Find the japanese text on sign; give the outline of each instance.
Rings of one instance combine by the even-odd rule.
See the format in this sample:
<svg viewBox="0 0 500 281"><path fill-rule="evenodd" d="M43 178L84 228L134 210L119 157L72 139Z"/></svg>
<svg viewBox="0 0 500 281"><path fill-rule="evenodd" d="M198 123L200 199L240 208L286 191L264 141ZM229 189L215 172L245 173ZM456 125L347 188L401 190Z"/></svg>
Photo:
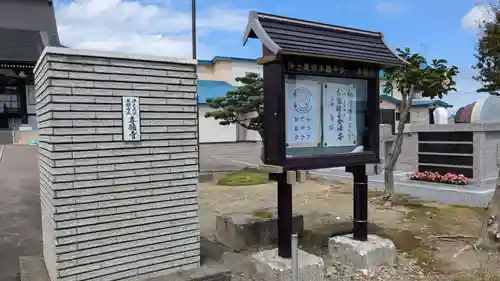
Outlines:
<svg viewBox="0 0 500 281"><path fill-rule="evenodd" d="M351 146L356 145L357 135L356 110L356 89L355 85L342 84L336 83L324 83L323 88L324 92L323 97L323 146L327 147L338 146Z"/></svg>
<svg viewBox="0 0 500 281"><path fill-rule="evenodd" d="M141 139L140 120L139 97L122 97L123 106L123 137L124 141L140 141Z"/></svg>
<svg viewBox="0 0 500 281"><path fill-rule="evenodd" d="M300 72L329 74L333 74L341 76L351 74L349 75L354 75L362 77L376 77L377 73L374 69L364 68L359 68L353 69L335 65L327 64L302 63L290 61L286 63L287 71L294 72Z"/></svg>
<svg viewBox="0 0 500 281"><path fill-rule="evenodd" d="M320 126L320 104L321 86L319 82L293 80L295 81L287 81L286 91L287 109L287 133L286 140L288 147L313 147L318 146L320 139L320 134L319 130Z"/></svg>

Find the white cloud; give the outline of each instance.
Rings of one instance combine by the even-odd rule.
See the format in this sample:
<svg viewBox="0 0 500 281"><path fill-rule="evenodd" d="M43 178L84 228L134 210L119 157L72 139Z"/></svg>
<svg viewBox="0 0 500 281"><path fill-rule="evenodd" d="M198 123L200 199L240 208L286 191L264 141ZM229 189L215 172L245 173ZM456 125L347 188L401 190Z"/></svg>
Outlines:
<svg viewBox="0 0 500 281"><path fill-rule="evenodd" d="M58 2L56 6L56 16L60 37L63 44L76 48L113 51L183 57L191 57L191 16L189 2L176 0L176 4L186 4L185 10L174 6L172 1L143 0L139 1L113 0L74 0L68 3ZM213 50L203 43L203 36L215 31L232 32L243 32L249 11L214 6L198 11L197 16L198 40L198 53L202 56L213 56Z"/></svg>
<svg viewBox="0 0 500 281"><path fill-rule="evenodd" d="M462 28L467 29L475 30L479 28L482 23L491 21L494 19L494 15L493 11L491 7L487 5L476 5L468 11L466 15L463 16L461 22Z"/></svg>
<svg viewBox="0 0 500 281"><path fill-rule="evenodd" d="M381 1L376 4L376 10L381 13L394 14L399 14L403 13L406 9L406 6L403 0L389 0L387 1Z"/></svg>

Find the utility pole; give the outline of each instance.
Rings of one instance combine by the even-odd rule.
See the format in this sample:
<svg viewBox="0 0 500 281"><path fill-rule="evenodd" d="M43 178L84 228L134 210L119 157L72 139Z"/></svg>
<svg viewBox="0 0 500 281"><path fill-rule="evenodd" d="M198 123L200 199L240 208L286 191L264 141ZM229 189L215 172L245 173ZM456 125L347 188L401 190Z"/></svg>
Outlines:
<svg viewBox="0 0 500 281"><path fill-rule="evenodd" d="M196 26L196 0L192 0L192 55L193 59L196 59L197 57L197 45Z"/></svg>

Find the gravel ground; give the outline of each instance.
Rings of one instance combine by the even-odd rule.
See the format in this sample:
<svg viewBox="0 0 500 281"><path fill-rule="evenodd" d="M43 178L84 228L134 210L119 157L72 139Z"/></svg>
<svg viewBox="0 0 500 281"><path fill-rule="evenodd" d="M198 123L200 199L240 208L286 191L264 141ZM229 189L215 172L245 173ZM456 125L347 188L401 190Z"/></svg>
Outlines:
<svg viewBox="0 0 500 281"><path fill-rule="evenodd" d="M375 227L373 233L392 239L398 249L397 265L392 267L382 267L370 270L356 270L326 259L327 241L331 234L339 230L340 222L347 222L349 228L352 217L352 188L350 183L309 181L303 184L298 184L293 187L293 211L303 215L306 231L299 241L302 248L307 252L323 257L326 261L325 274L327 281L360 280L379 280L390 281L401 280L450 281L456 276L467 274L474 276L482 276L477 273L480 267L478 258L473 250L455 259L451 258L458 249L464 246L463 242L457 243L433 239L434 235L450 234L475 235L482 224L484 210L451 206L430 202L401 201L396 208L387 209L375 204L369 204L369 220ZM215 217L220 214L248 213L257 210L276 207L276 184L271 183L262 185L233 187L219 186L209 182L200 183L200 224L202 236L210 240L215 240ZM266 248L261 248L242 253L229 253L222 263L233 271L233 280L242 281L249 281L243 255L247 257L251 253ZM500 259L490 262L491 275L500 273Z"/></svg>
<svg viewBox="0 0 500 281"><path fill-rule="evenodd" d="M393 266L384 266L368 270L362 270L354 269L348 266L335 262L326 269L326 281L350 281L354 280L387 281L396 281L431 280L437 280L436 276L426 276L415 260L408 259L401 255L398 255L397 261L397 265Z"/></svg>
<svg viewBox="0 0 500 281"><path fill-rule="evenodd" d="M426 275L423 270L418 266L416 261L411 259L406 258L404 254L399 254L397 258L397 265L391 267L385 266L368 270L358 270L334 261L331 261L329 266L325 266L325 281L351 281L355 280L372 281L414 281L418 280L427 281L431 281L444 280L437 275ZM227 253L221 262L222 265L232 270L232 281L258 281L249 279L248 268L245 264L248 260L248 256L234 253Z"/></svg>

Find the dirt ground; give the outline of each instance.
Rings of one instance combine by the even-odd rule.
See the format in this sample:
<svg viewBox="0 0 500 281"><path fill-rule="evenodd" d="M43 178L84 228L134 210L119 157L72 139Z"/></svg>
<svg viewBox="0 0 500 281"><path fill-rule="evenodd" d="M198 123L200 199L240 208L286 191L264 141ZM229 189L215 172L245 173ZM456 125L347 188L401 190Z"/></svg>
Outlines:
<svg viewBox="0 0 500 281"><path fill-rule="evenodd" d="M455 275L466 272L480 277L485 270L480 267L480 260L486 261L487 257L483 255L479 257L472 250L453 260L452 255L466 243L433 238L433 236L447 234L476 235L481 224L485 210L411 201L407 198L400 200L400 206L392 210L381 209L376 205L370 205L369 217L374 226L370 231L392 239L401 252L416 259L429 275ZM0 188L2 192L0 199L0 281L11 281L18 280L19 256L34 255L41 255L41 240L38 185L38 167L36 159L36 147L18 146L6 146L0 166ZM309 181L294 187L294 211L304 215L306 232L299 243L308 251L317 254L323 254L329 236L343 227L349 227L352 213L352 192L350 183ZM245 211L250 212L276 206L276 184L268 184L256 186L228 187L205 182L200 184L200 208L202 235L213 240L215 231L215 215L220 214ZM487 271L500 273L500 260L493 256L488 262Z"/></svg>
<svg viewBox="0 0 500 281"><path fill-rule="evenodd" d="M392 239L401 254L417 260L420 267L424 269L427 275L452 277L472 274L476 276L483 273L500 274L500 259L471 251L467 252L455 259L452 255L459 249L474 241L448 239L438 236L445 235L476 235L481 225L485 210L481 209L420 202L406 198L400 198L396 208L388 209L370 203L369 210L370 232ZM352 190L350 182L324 182L312 180L305 183L294 186L294 212L304 215L305 227L306 231L300 242L305 249L316 254L324 254L329 236L341 228L349 227L352 216ZM233 187L220 186L208 182L200 184L200 207L202 236L214 240L216 215L245 211L252 212L276 206L276 183L271 183L262 185ZM373 197L379 194L369 194Z"/></svg>

